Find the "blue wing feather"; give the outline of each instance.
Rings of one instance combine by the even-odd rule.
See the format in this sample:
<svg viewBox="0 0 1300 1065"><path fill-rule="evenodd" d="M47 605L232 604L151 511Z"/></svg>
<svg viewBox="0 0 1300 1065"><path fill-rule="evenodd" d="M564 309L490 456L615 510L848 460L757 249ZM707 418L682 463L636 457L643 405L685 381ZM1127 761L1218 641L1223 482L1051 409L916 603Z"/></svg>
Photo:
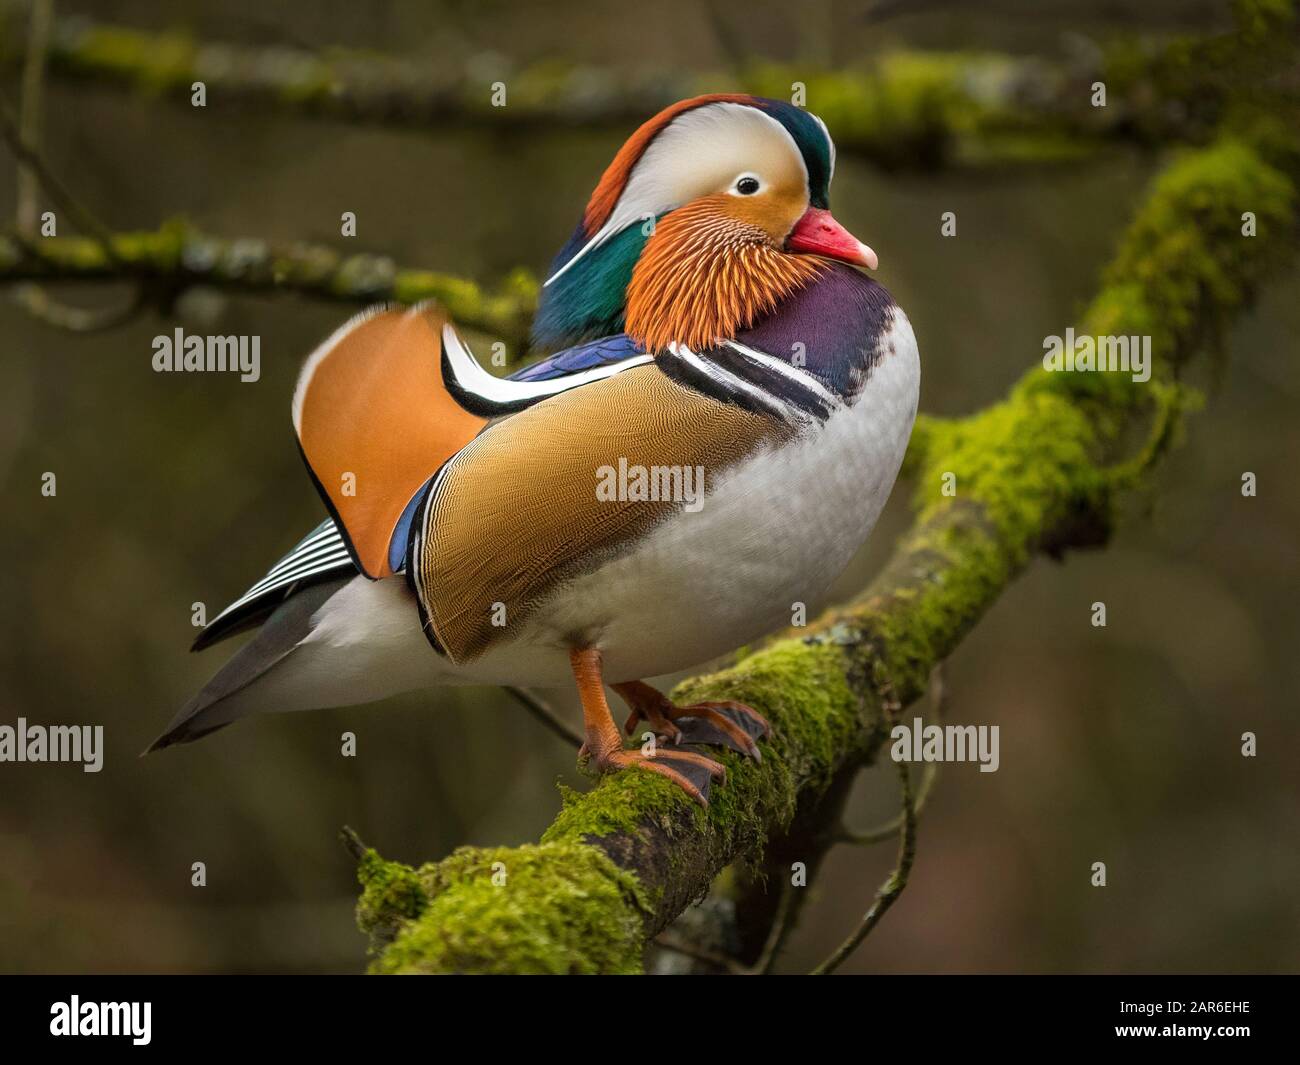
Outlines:
<svg viewBox="0 0 1300 1065"><path fill-rule="evenodd" d="M616 334L573 347L565 349L510 375L508 379L516 381L546 381L602 366L609 365L643 354L645 350L627 334Z"/></svg>

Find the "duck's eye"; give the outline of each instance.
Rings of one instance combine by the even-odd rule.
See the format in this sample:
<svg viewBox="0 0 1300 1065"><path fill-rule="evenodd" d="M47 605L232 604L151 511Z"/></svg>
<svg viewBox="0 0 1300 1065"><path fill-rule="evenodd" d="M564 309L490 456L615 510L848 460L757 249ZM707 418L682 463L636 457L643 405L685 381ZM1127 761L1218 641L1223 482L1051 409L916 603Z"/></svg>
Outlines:
<svg viewBox="0 0 1300 1065"><path fill-rule="evenodd" d="M757 178L747 175L740 178L737 182L735 188L738 193L742 195L752 195L758 192L760 187L760 183Z"/></svg>

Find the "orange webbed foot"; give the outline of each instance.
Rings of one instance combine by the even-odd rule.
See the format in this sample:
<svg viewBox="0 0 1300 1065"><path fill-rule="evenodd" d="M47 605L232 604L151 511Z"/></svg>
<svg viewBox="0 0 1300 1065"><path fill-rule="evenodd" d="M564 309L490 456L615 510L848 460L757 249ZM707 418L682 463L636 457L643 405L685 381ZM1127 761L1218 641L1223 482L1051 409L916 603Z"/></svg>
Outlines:
<svg viewBox="0 0 1300 1065"><path fill-rule="evenodd" d="M693 752L656 747L652 754L639 749L616 749L592 757L589 764L601 774L632 768L645 770L667 778L683 789L692 799L707 808L709 804L701 784L710 781L725 782L726 768L714 760ZM700 785L690 778L698 778Z"/></svg>
<svg viewBox="0 0 1300 1065"><path fill-rule="evenodd" d="M585 738L578 756L590 758L589 764L600 774L634 768L654 773L675 783L695 801L706 807L708 790L712 781L725 781L726 769L720 763L701 754L650 743L639 749L625 750L622 737L612 718L603 691L601 655L597 649L575 648L570 651L570 659L583 708Z"/></svg>
<svg viewBox="0 0 1300 1065"><path fill-rule="evenodd" d="M756 741L771 734L770 726L760 713L737 701L708 701L679 707L651 686L639 681L611 685L632 709L624 729L630 735L643 719L656 734L675 744L688 743L719 744L729 747L757 761L761 761L761 752Z"/></svg>

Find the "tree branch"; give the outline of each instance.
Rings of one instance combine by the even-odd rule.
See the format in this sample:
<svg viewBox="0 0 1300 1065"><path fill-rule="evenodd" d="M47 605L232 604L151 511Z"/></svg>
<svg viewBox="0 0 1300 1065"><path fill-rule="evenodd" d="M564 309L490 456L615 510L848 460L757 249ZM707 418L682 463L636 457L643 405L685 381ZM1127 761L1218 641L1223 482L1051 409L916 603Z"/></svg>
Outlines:
<svg viewBox="0 0 1300 1065"><path fill-rule="evenodd" d="M1172 46L1095 47L1052 61L987 53L946 53L896 49L883 52L862 69L828 70L804 64L747 63L714 73L674 72L626 65L598 68L552 61L521 68L496 55L473 58L460 67L338 48L322 50L203 41L183 31L152 32L75 17L57 19L50 42L50 74L59 78L159 96L188 107L194 82L204 82L210 107L240 106L301 116L421 129L458 125L504 129L635 125L670 103L705 91L744 91L789 100L800 83L806 90L806 104L834 129L838 148L891 168L930 168L1078 159L1108 142L1199 137L1216 124L1223 94L1204 83L1200 38L1175 41ZM25 4L0 3L0 59L20 60L23 38L12 29ZM1112 99L1106 108L1091 105L1091 85L1107 81ZM494 82L506 87L505 106L493 106ZM1171 80L1180 106L1168 107L1171 93L1153 88Z"/></svg>
<svg viewBox="0 0 1300 1065"><path fill-rule="evenodd" d="M1116 373L1028 372L1002 402L959 421L922 421L907 466L916 478L918 517L883 571L860 599L825 616L805 636L781 639L718 673L686 682L674 695L681 702L731 698L752 705L772 722L773 736L757 765L724 752L729 777L704 811L653 774L623 773L604 779L587 795L566 795L563 808L538 845L510 848L465 848L416 870L368 852L361 868L360 924L372 934L377 972L639 972L644 944L708 889L726 864L756 858L770 838L877 756L887 735L882 703L895 696L904 707L921 695L931 669L948 655L1032 557L1105 543L1126 492L1149 481L1151 461L1138 479L1119 453L1130 434L1155 420L1181 395L1180 370L1193 354L1219 337L1263 279L1278 269L1294 249L1300 148L1285 123L1262 122L1175 161L1154 183L1079 325L1079 332L1099 336L1150 335L1155 365L1148 385ZM1259 236L1242 235L1242 212L1255 213ZM946 473L956 474L957 496L940 493Z"/></svg>
<svg viewBox="0 0 1300 1065"><path fill-rule="evenodd" d="M294 293L318 299L357 304L390 301L408 304L427 299L438 299L461 326L502 338L509 347L512 361L521 355L538 292L536 281L526 270L515 271L492 291L454 275L400 266L387 257L364 254L346 255L326 246L297 243L277 248L258 238L223 238L199 232L182 222L171 222L154 231L107 234L102 238L52 237L26 241L14 235L0 235L0 284L19 281L66 282L137 280L147 283L170 300L192 285L205 285L248 294Z"/></svg>

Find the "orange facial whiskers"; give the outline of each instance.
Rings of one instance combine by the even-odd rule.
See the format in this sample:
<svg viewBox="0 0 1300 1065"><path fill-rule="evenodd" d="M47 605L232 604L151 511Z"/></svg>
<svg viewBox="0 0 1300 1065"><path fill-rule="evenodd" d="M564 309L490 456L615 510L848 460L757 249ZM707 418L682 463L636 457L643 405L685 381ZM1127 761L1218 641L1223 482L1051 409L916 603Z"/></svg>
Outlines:
<svg viewBox="0 0 1300 1065"><path fill-rule="evenodd" d="M719 340L729 338L772 310L779 302L817 277L823 266L817 258L787 254L774 247L765 228L727 212L729 197L708 197L674 211L659 220L636 265L627 292L626 331L654 354L675 340L695 350L705 350Z"/></svg>

